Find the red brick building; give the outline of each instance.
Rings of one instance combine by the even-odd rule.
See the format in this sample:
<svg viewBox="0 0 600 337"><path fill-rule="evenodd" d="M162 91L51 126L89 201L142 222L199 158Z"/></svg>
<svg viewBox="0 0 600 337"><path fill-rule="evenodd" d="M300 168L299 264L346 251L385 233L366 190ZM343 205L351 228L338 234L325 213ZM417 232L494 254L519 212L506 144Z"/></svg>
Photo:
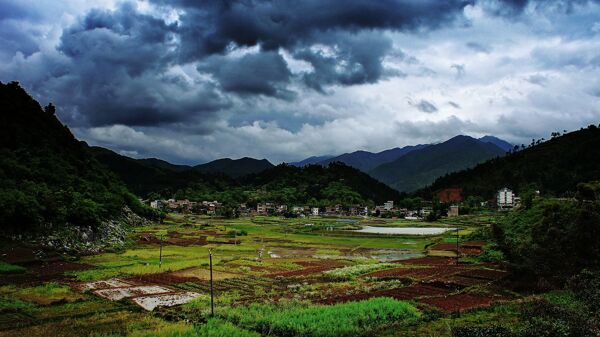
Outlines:
<svg viewBox="0 0 600 337"><path fill-rule="evenodd" d="M461 188L447 188L436 192L436 195L438 199L441 203L444 203L459 202L463 200L463 196L462 195L463 189Z"/></svg>

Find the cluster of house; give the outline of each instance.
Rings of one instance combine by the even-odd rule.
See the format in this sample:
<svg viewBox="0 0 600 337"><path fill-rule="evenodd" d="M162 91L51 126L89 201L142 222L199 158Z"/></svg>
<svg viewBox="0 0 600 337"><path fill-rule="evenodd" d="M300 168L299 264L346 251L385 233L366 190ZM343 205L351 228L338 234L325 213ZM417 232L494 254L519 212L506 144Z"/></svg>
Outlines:
<svg viewBox="0 0 600 337"><path fill-rule="evenodd" d="M290 208L286 205L280 205L272 203L258 203L256 209L256 215L282 214L289 213L301 216L337 215L358 216L370 214L367 206L356 205L345 207L339 204L322 207L294 206Z"/></svg>
<svg viewBox="0 0 600 337"><path fill-rule="evenodd" d="M452 204L448 210L448 217L458 216L460 207L458 204L463 201L462 190L461 188L449 188L437 192L437 198L442 203L448 203ZM499 211L500 210L510 210L520 205L521 199L517 197L513 191L506 187L504 187L496 193L495 203ZM482 207L486 207L494 203L494 200L480 202Z"/></svg>
<svg viewBox="0 0 600 337"><path fill-rule="evenodd" d="M169 199L167 200L158 200L150 201L150 206L151 208L182 213L186 213L205 214L212 215L217 214L217 212L223 205L217 201L205 201L197 202L186 199L174 200L176 199Z"/></svg>
<svg viewBox="0 0 600 337"><path fill-rule="evenodd" d="M388 214L396 216L401 215L407 218L412 218L417 219L425 216L432 211L432 207L424 207L418 210L409 210L405 208L401 208L395 207L393 201L386 201L383 205L379 205L372 208L362 205L358 205L344 206L340 204L330 205L322 207L294 206L288 209L288 205L280 205L272 203L261 203L257 204L256 211L247 213L250 215L273 215L290 213L300 217L307 216L384 216Z"/></svg>
<svg viewBox="0 0 600 337"><path fill-rule="evenodd" d="M394 201L387 201L382 205L378 205L371 209L367 206L359 205L344 206L339 204L320 207L294 206L290 208L286 205L267 202L257 204L255 208L249 207L244 203L240 204L235 211L240 216L273 215L293 214L300 217L307 216L399 216L408 219L417 219L425 217L432 212L432 207L426 205L416 210L410 210L406 208L399 208L394 205ZM186 199L179 200L170 199L166 200L155 200L150 202L150 207L173 212L215 215L219 214L219 209L224 206L217 201L205 201L197 202ZM463 201L462 188L449 188L437 192L437 198L442 203L451 204L448 210L448 216L458 216L460 209L459 204ZM519 205L520 199L509 188L503 188L497 192L495 203L499 210L509 210ZM482 202L481 206L487 206L494 201Z"/></svg>

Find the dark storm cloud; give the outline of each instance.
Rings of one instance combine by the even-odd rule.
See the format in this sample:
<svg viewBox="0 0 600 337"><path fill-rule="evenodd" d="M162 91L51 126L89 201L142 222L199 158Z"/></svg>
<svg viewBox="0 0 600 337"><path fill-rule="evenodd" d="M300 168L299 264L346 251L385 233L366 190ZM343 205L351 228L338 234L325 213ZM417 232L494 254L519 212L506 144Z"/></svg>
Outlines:
<svg viewBox="0 0 600 337"><path fill-rule="evenodd" d="M438 108L431 102L423 99L418 102L413 104L417 109L423 112L428 113L434 113L438 111Z"/></svg>
<svg viewBox="0 0 600 337"><path fill-rule="evenodd" d="M278 1L256 0L207 2L154 0L154 2L167 6L184 7L186 12L180 19L181 24L180 29L184 41L191 47L184 50L183 56L211 54L224 51L231 42L241 46L253 46L259 44L265 49L270 50L282 47L289 47L312 41L321 33L339 29L357 32L364 29L411 29L423 27L435 28L453 20L469 2L462 0L436 1L432 0L406 0L402 1L392 0L373 1L369 0L327 1L316 0L296 1Z"/></svg>
<svg viewBox="0 0 600 337"><path fill-rule="evenodd" d="M314 71L304 75L303 79L308 86L319 91L323 91L323 86L333 84L351 85L376 82L382 75L384 71L382 61L393 45L390 39L382 35L370 32L371 33L351 34L340 33L330 34L323 40L325 46L336 46L332 48L323 49L306 47L295 51L293 57L306 61L312 65Z"/></svg>
<svg viewBox="0 0 600 337"><path fill-rule="evenodd" d="M453 107L457 109L461 109L461 107L458 103L451 101L449 101L448 104Z"/></svg>
<svg viewBox="0 0 600 337"><path fill-rule="evenodd" d="M270 51L257 53L247 54L241 57L236 58L232 57L216 56L211 57L198 65L198 70L212 74L224 91L233 92L244 95L260 95L271 96L289 100L294 97L294 93L286 89L285 85L290 82L291 74L283 57L276 52Z"/></svg>
<svg viewBox="0 0 600 337"><path fill-rule="evenodd" d="M391 48L391 41L380 33L382 29L407 30L439 27L454 20L469 2L460 0L444 1L398 1L386 0L380 1L360 0L327 2L314 0L304 1L243 1L203 2L183 1L171 2L155 0L163 6L182 6L186 12L179 18L178 32L181 36L182 43L179 55L182 61L189 61L217 53L225 53L232 45L249 47L259 45L261 49L267 51L285 48L296 58L309 62L315 70L302 77L308 86L323 93L323 86L336 84L349 85L377 82L384 72L381 60ZM334 47L334 53L329 55L311 48L318 44Z"/></svg>
<svg viewBox="0 0 600 337"><path fill-rule="evenodd" d="M471 41L472 42L467 42L466 45L469 48L477 52L488 53L492 52L490 47L480 43Z"/></svg>
<svg viewBox="0 0 600 337"><path fill-rule="evenodd" d="M25 56L31 55L39 50L37 43L31 36L24 32L12 22L8 21L0 20L0 44L2 47L0 54L4 54L8 57L12 57L15 53L20 52Z"/></svg>
<svg viewBox="0 0 600 337"><path fill-rule="evenodd" d="M190 83L180 76L167 73L167 69L175 60L174 25L167 25L164 21L148 15L140 14L133 5L123 4L114 11L102 10L92 10L75 24L64 31L58 49L72 61L68 74L51 81L56 95L67 109L71 109L67 118L72 123L96 126L116 124L137 125L156 125L194 119L224 107L226 103L214 87L205 83Z"/></svg>
<svg viewBox="0 0 600 337"><path fill-rule="evenodd" d="M512 17L521 15L525 9L529 6L535 10L545 10L549 9L555 11L570 14L573 10L574 6L579 5L583 5L591 3L600 3L600 0L478 0L479 4L489 13L495 15L507 17Z"/></svg>
<svg viewBox="0 0 600 337"><path fill-rule="evenodd" d="M39 13L35 9L29 8L23 4L18 1L12 0L3 0L0 4L0 21L10 19L30 19L32 20L39 19Z"/></svg>

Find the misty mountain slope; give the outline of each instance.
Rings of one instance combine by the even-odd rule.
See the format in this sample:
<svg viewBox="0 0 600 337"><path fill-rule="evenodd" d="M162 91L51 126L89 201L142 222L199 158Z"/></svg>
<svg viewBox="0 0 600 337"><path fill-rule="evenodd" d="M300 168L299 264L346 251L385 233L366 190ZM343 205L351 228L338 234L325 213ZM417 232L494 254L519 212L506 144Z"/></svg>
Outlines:
<svg viewBox="0 0 600 337"><path fill-rule="evenodd" d="M300 167L313 164L317 164L320 162L325 161L329 159L335 157L332 155L324 155L322 156L312 156L307 158L300 161L294 162L289 163L289 165Z"/></svg>
<svg viewBox="0 0 600 337"><path fill-rule="evenodd" d="M400 191L410 192L432 183L435 179L448 173L471 167L488 159L503 155L505 151L493 144L480 141L468 136L457 136L445 142L429 146L409 153L392 162L381 165L369 172L370 175L396 189Z"/></svg>
<svg viewBox="0 0 600 337"><path fill-rule="evenodd" d="M487 135L478 139L479 140L483 142L491 143L497 146L507 152L513 149L513 144L511 144L499 138L492 136Z"/></svg>
<svg viewBox="0 0 600 337"><path fill-rule="evenodd" d="M326 166L327 165L334 162L341 162L347 165L358 169L364 172L367 172L380 165L394 160L415 150L419 150L429 145L421 145L408 146L386 150L376 153L365 151L356 151L351 153L347 153L318 162L318 164Z"/></svg>
<svg viewBox="0 0 600 337"><path fill-rule="evenodd" d="M506 186L513 189L518 193L528 190L540 190L543 194L560 196L570 192L574 192L578 183L600 180L600 129L594 125L590 127L554 138L542 143L502 157L492 159L469 169L453 173L438 179L431 185L419 191L419 195L430 197L435 190L451 187L462 187L465 195L476 195L491 199L497 190Z"/></svg>
<svg viewBox="0 0 600 337"><path fill-rule="evenodd" d="M198 172L210 174L222 174L234 178L238 178L246 175L258 173L274 167L275 166L265 159L260 160L247 157L236 159L236 160L228 158L220 159L212 161L211 162L195 166L193 169Z"/></svg>

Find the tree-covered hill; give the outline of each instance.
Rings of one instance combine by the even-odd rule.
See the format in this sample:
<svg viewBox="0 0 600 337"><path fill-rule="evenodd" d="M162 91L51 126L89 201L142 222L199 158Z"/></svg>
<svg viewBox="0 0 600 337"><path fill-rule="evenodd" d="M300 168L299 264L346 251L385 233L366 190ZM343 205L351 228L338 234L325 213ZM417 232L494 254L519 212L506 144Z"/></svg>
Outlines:
<svg viewBox="0 0 600 337"><path fill-rule="evenodd" d="M233 159L227 158L219 159L203 164L195 166L194 169L199 172L207 174L223 174L229 177L236 178L242 177L251 174L255 174L274 167L275 166L265 159L262 160L246 157L238 159Z"/></svg>
<svg viewBox="0 0 600 337"><path fill-rule="evenodd" d="M400 191L410 192L423 187L433 182L436 178L451 172L458 171L475 165L491 158L504 155L505 151L494 144L478 140L468 136L457 136L442 143L428 146L411 152L391 162L379 166L369 172L370 175Z"/></svg>
<svg viewBox="0 0 600 337"><path fill-rule="evenodd" d="M137 213L147 214L151 211L144 207L111 172L102 167L89 153L85 144L78 141L66 126L62 125L55 115L55 108L51 105L43 108L16 83L16 82L6 84L0 83L0 178L0 232L5 233L41 232L67 226L83 226L95 228L103 221L119 216L124 206L128 206Z"/></svg>
<svg viewBox="0 0 600 337"><path fill-rule="evenodd" d="M157 159L135 159L118 154L108 149L100 147L91 147L90 149L95 158L102 164L117 175L127 186L131 191L143 198L152 197L156 198L163 197L172 197L178 190L183 189L192 184L198 189L213 191L224 190L233 185L234 181L223 174L208 175L200 172L189 166L176 165Z"/></svg>
<svg viewBox="0 0 600 337"><path fill-rule="evenodd" d="M259 174L246 177L241 183L243 185L270 192L274 201L286 203L306 203L315 204L315 201L325 203L357 204L376 203L380 204L388 200L396 200L400 198L399 192L374 179L364 172L339 162L334 162L325 167L320 165L310 165L303 167L297 167L283 164Z"/></svg>
<svg viewBox="0 0 600 337"><path fill-rule="evenodd" d="M432 185L417 192L421 197L430 198L436 190L452 187L462 187L465 195L473 195L492 198L497 190L505 186L513 189L518 193L534 190L540 190L542 194L560 196L576 191L577 183L600 180L600 129L593 124L587 128L562 135L499 158L492 159L473 168L447 175L436 180Z"/></svg>
<svg viewBox="0 0 600 337"><path fill-rule="evenodd" d="M323 205L333 203L350 204L370 204L399 199L399 193L386 185L377 181L365 173L341 163L332 163L327 166L311 165L300 167L282 164L255 174L246 175L237 179L230 178L223 174L204 174L191 167L185 170L180 167L173 169L165 161L156 166L155 161L135 159L120 155L110 150L92 146L91 151L99 162L112 171L124 181L130 190L145 198L187 198L193 200L217 200L234 207L243 202L254 204L261 202L275 202L285 204L300 204Z"/></svg>

